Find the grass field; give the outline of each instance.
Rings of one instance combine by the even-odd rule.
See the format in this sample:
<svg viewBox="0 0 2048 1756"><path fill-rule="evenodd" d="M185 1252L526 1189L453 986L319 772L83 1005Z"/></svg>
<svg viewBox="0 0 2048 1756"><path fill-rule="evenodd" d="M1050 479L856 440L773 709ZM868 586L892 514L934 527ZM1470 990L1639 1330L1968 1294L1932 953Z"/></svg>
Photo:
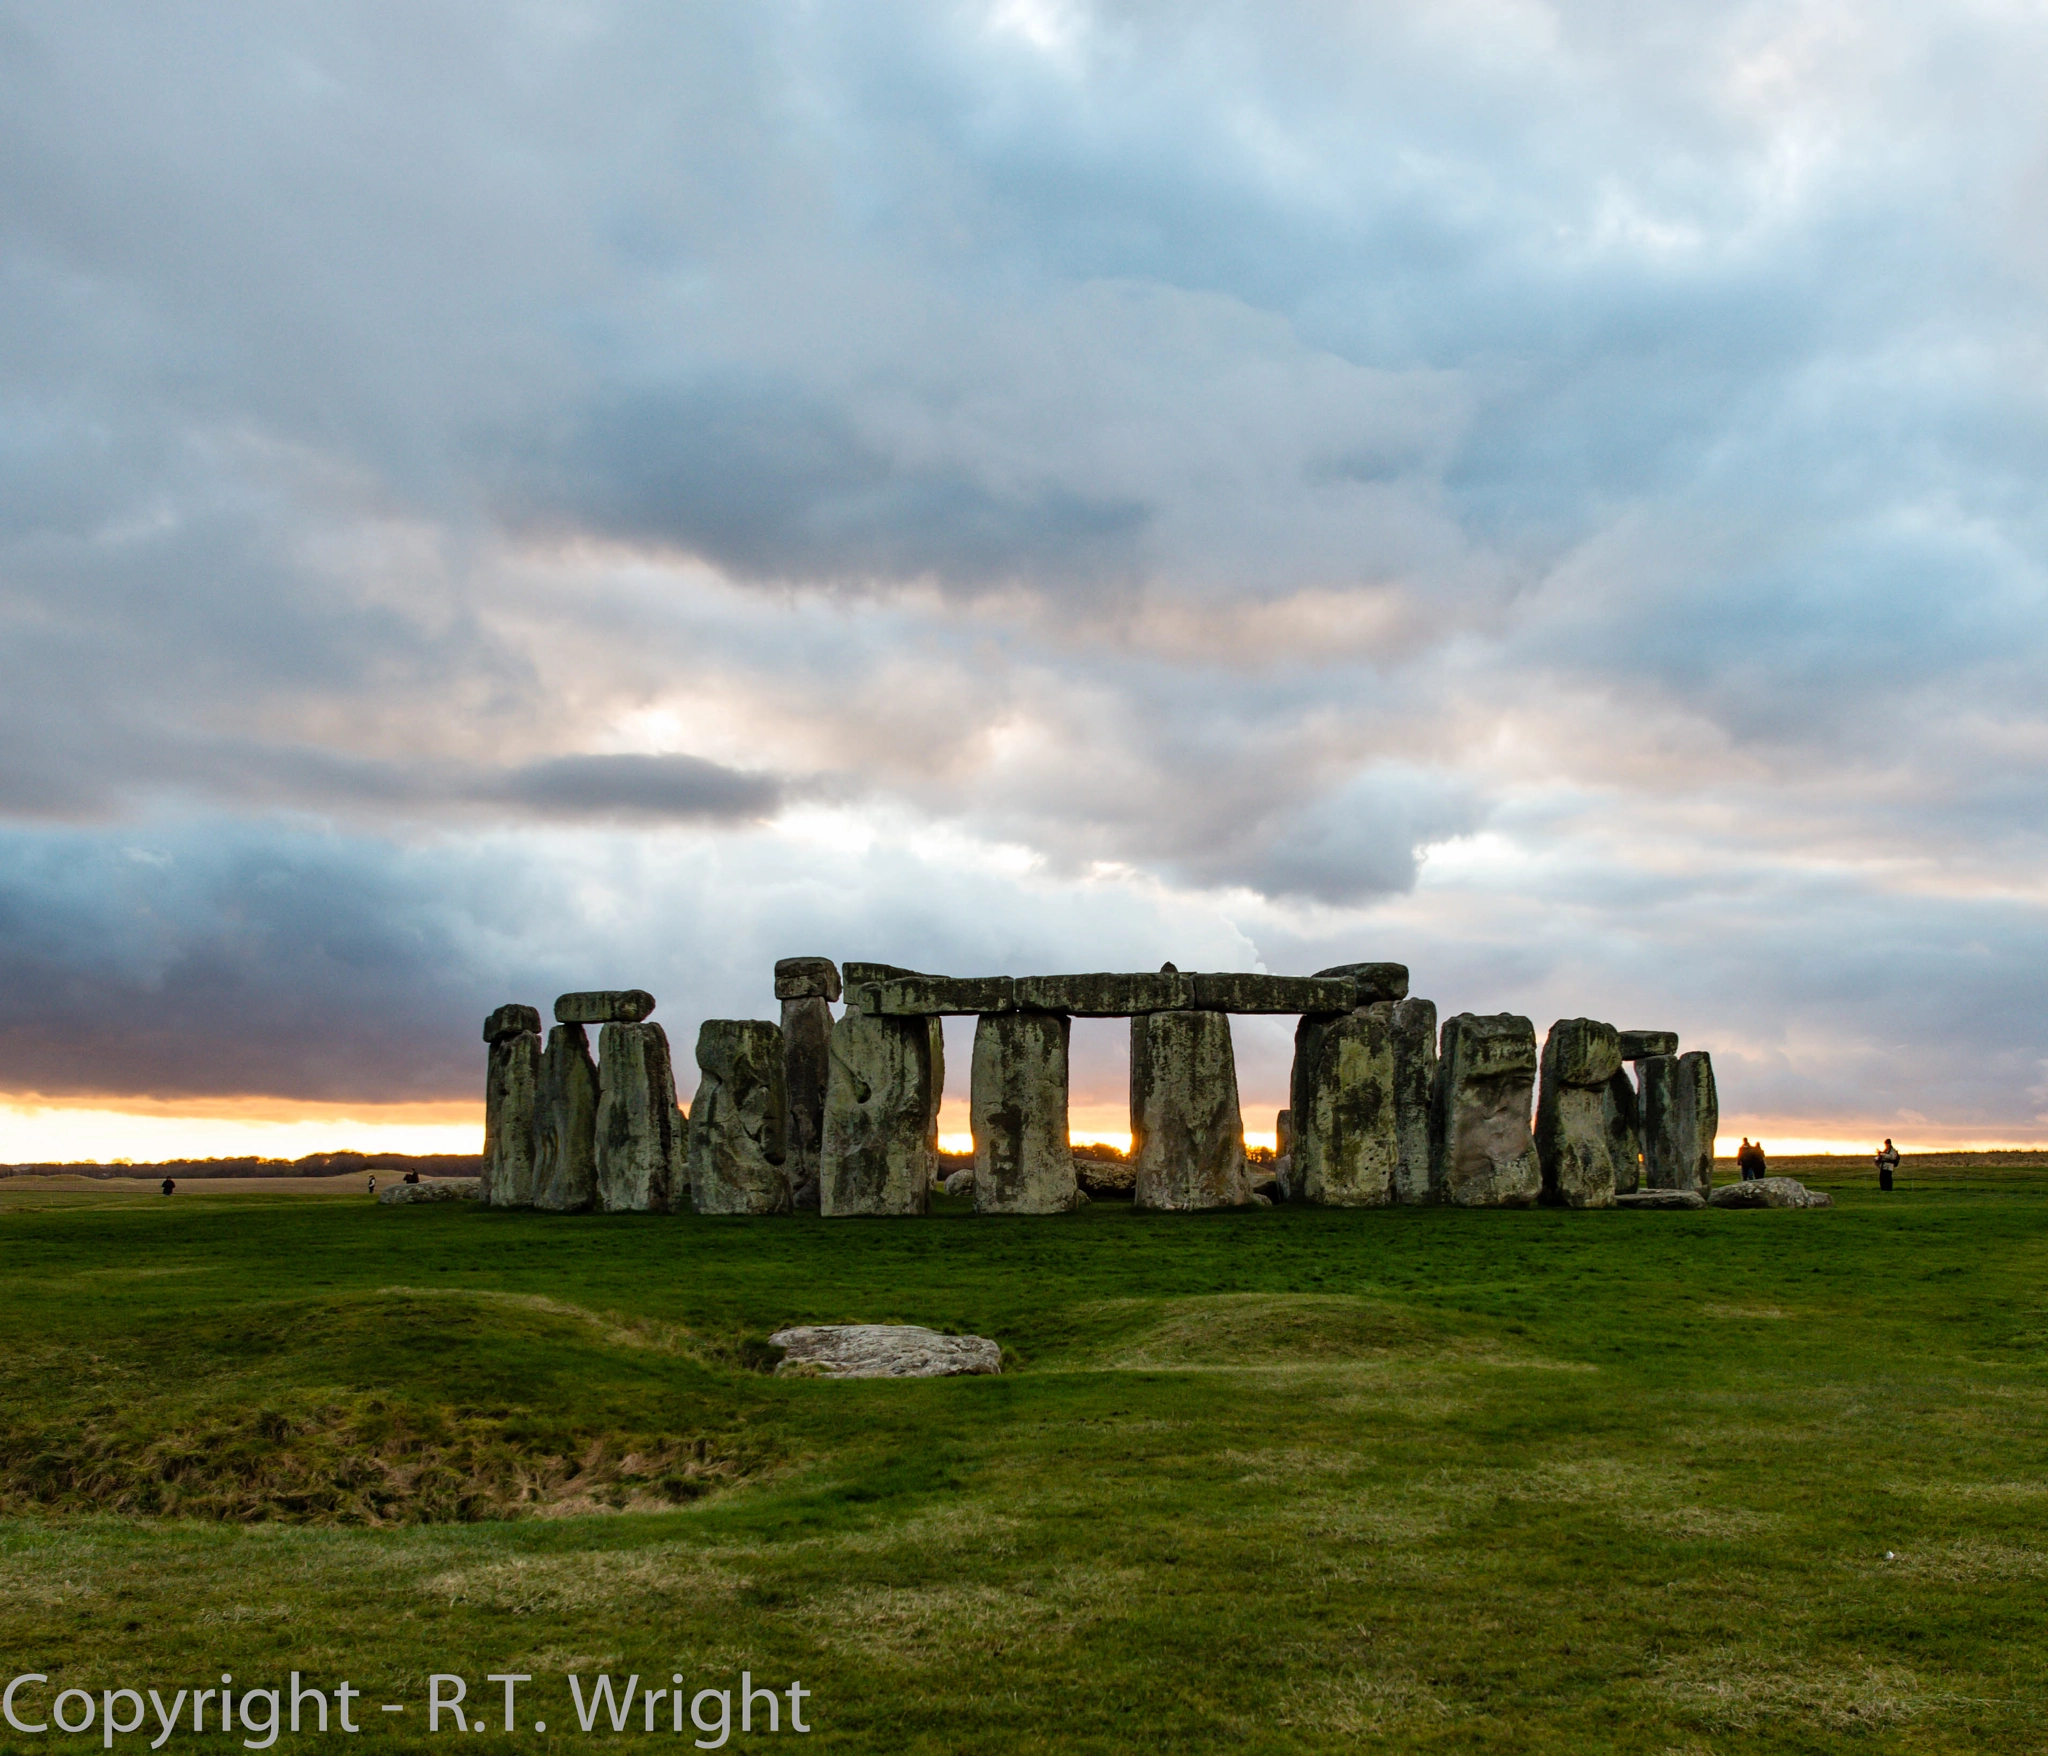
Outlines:
<svg viewBox="0 0 2048 1756"><path fill-rule="evenodd" d="M1110 1202L1058 1220L983 1220L948 1202L927 1222L560 1217L373 1205L358 1190L137 1193L0 1181L0 1280L10 1333L0 1397L0 1632L8 1667L97 1691L350 1678L380 1747L425 1745L427 1674L465 1675L470 1709L500 1699L486 1672L522 1671L519 1748L585 1747L564 1675L698 1689L801 1680L814 1747L837 1750L2036 1751L2048 1746L2048 1170L2000 1162L1880 1195L1846 1163L1832 1211L1677 1214L1270 1211L1202 1217L1143 1216ZM1002 1378L863 1384L772 1377L767 1332L789 1321L910 1321L993 1336L1007 1349ZM242 1748L243 1736L184 1731L165 1747ZM694 1747L662 1701L652 1742ZM86 1747L0 1729L0 1749ZM726 1748L783 1745L757 1728Z"/></svg>

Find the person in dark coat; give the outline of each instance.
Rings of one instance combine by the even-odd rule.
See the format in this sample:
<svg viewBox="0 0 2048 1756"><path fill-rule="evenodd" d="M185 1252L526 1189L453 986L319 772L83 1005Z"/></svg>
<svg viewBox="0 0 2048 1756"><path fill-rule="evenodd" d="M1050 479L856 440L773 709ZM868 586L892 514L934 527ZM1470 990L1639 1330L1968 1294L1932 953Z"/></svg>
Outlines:
<svg viewBox="0 0 2048 1756"><path fill-rule="evenodd" d="M1882 1150L1875 1156L1880 1191L1889 1191L1893 1190L1893 1177L1901 1158L1891 1139L1887 1137Z"/></svg>
<svg viewBox="0 0 2048 1756"><path fill-rule="evenodd" d="M162 1194L167 1197L173 1194L176 1186L174 1180L167 1176L162 1180L161 1187Z"/></svg>

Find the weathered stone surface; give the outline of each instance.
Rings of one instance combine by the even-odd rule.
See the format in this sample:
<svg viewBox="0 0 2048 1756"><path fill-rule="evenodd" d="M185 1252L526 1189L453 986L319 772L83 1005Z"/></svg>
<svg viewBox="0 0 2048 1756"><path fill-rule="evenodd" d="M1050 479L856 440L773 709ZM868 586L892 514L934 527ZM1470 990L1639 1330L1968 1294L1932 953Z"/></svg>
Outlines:
<svg viewBox="0 0 2048 1756"><path fill-rule="evenodd" d="M1831 1195L1823 1191L1810 1190L1792 1177L1767 1176L1763 1178L1731 1183L1713 1190L1707 1201L1715 1208L1813 1208L1834 1206Z"/></svg>
<svg viewBox="0 0 2048 1756"><path fill-rule="evenodd" d="M586 1211L596 1202L595 1128L600 1078L582 1025L558 1024L551 1029L542 1061L535 1121L535 1206L552 1211Z"/></svg>
<svg viewBox="0 0 2048 1756"><path fill-rule="evenodd" d="M947 1196L954 1198L973 1195L974 1175L972 1169L960 1169L949 1174L943 1179L942 1188Z"/></svg>
<svg viewBox="0 0 2048 1756"><path fill-rule="evenodd" d="M1712 1190L1718 1117L1718 1094L1709 1053L1702 1051L1691 1051L1677 1056L1677 1084L1681 1097L1678 1114L1677 1143L1681 1163L1690 1168L1690 1186L1704 1194Z"/></svg>
<svg viewBox="0 0 2048 1756"><path fill-rule="evenodd" d="M1707 1199L1696 1192L1667 1189L1649 1189L1616 1196L1615 1207L1620 1208L1642 1210L1684 1210L1705 1209L1708 1204Z"/></svg>
<svg viewBox="0 0 2048 1756"><path fill-rule="evenodd" d="M1085 1156L1077 1152L1074 1156L1077 1183L1082 1193L1093 1199L1132 1199L1135 1194L1137 1173L1135 1164L1129 1159L1108 1159Z"/></svg>
<svg viewBox="0 0 2048 1756"><path fill-rule="evenodd" d="M1526 1206L1542 1193L1542 1173L1530 1127L1531 1098L1538 1058L1533 1024L1518 1015L1471 1015L1456 1015L1443 1025L1433 1136L1436 1146L1435 1183L1445 1201L1466 1206Z"/></svg>
<svg viewBox="0 0 2048 1756"><path fill-rule="evenodd" d="M917 976L920 972L897 966L870 962L848 961L840 966L845 991L850 996L854 989L886 981Z"/></svg>
<svg viewBox="0 0 2048 1756"><path fill-rule="evenodd" d="M827 1217L866 1215L919 1215L928 1211L928 1193L937 1166L934 1124L944 1078L937 1020L870 1016L851 1002L830 1035L820 1155L820 1211Z"/></svg>
<svg viewBox="0 0 2048 1756"><path fill-rule="evenodd" d="M775 1332L769 1339L786 1351L776 1374L853 1378L920 1377L999 1374L1001 1348L992 1340L976 1336L953 1336L912 1325L836 1325L795 1327Z"/></svg>
<svg viewBox="0 0 2048 1756"><path fill-rule="evenodd" d="M1186 1009L1194 1004L1194 977L1168 968L1159 972L1065 974L1017 978L1014 999L1018 1008L1093 1017L1123 1017L1158 1011Z"/></svg>
<svg viewBox="0 0 2048 1756"><path fill-rule="evenodd" d="M483 1041L492 1044L520 1035L539 1033L542 1024L537 1008L517 1003L509 1003L498 1008L488 1015L483 1027Z"/></svg>
<svg viewBox="0 0 2048 1756"><path fill-rule="evenodd" d="M705 1020L696 1043L696 1060L702 1077L690 1110L688 1141L690 1186L696 1212L707 1214L770 1214L790 1211L791 1195L785 1167L784 1044L779 1026L760 1020Z"/></svg>
<svg viewBox="0 0 2048 1756"><path fill-rule="evenodd" d="M1435 1002L1410 996L1387 1005L1394 1059L1395 1116L1398 1150L1393 1199L1402 1204L1425 1204L1438 1198L1433 1182L1431 1118L1438 1061L1438 1023Z"/></svg>
<svg viewBox="0 0 2048 1756"><path fill-rule="evenodd" d="M1333 1206L1378 1206L1392 1202L1399 1155L1394 1054L1389 1006L1383 1003L1327 1020L1315 1039L1314 1057L1306 1069L1295 1109L1296 1134L1289 1186L1310 1204Z"/></svg>
<svg viewBox="0 0 2048 1756"><path fill-rule="evenodd" d="M1353 981L1357 994L1354 1004L1360 1006L1382 1001L1397 1002L1409 995L1410 972L1407 966L1396 963L1370 962L1340 965L1316 972L1317 978L1344 978Z"/></svg>
<svg viewBox="0 0 2048 1756"><path fill-rule="evenodd" d="M818 1212L820 1204L820 1160L826 1087L829 1069L829 1044L834 1021L827 998L819 996L784 998L781 1003L785 1101L785 1166L793 1210Z"/></svg>
<svg viewBox="0 0 2048 1756"><path fill-rule="evenodd" d="M1293 1143L1293 1113L1291 1109L1282 1109L1276 1113L1275 1143L1276 1157L1285 1156L1291 1152Z"/></svg>
<svg viewBox="0 0 2048 1756"><path fill-rule="evenodd" d="M1356 1002L1356 984L1346 978L1291 977L1251 972L1193 973L1194 1007L1225 1013L1257 1014L1338 1013L1351 1010Z"/></svg>
<svg viewBox="0 0 2048 1756"><path fill-rule="evenodd" d="M539 1036L531 1031L492 1041L488 1051L484 1141L481 1178L482 1198L490 1205L505 1207L531 1206L535 1196L534 1153L535 1112L542 1050Z"/></svg>
<svg viewBox="0 0 2048 1756"><path fill-rule="evenodd" d="M908 976L872 985L862 1003L865 1010L881 1016L973 1016L1011 1011L1015 1005L1015 979L1005 976L958 978L939 976Z"/></svg>
<svg viewBox="0 0 2048 1756"><path fill-rule="evenodd" d="M779 1001L813 998L831 1002L841 999L841 972L831 959L820 956L802 956L778 960L774 966L774 992Z"/></svg>
<svg viewBox="0 0 2048 1756"><path fill-rule="evenodd" d="M379 1205L397 1205L441 1202L481 1198L480 1179L424 1179L414 1184L395 1182L380 1190L377 1198Z"/></svg>
<svg viewBox="0 0 2048 1756"><path fill-rule="evenodd" d="M1130 1115L1135 1204L1138 1208L1165 1211L1194 1211L1247 1205L1250 1191L1229 1018L1224 1012L1191 1010L1151 1013L1132 1018L1130 1030Z"/></svg>
<svg viewBox="0 0 2048 1756"><path fill-rule="evenodd" d="M1276 1204L1285 1204L1299 1199L1294 1192L1292 1176L1293 1162L1291 1154L1281 1154L1276 1156L1272 1169L1274 1187L1270 1198Z"/></svg>
<svg viewBox="0 0 2048 1756"><path fill-rule="evenodd" d="M688 1186L683 1121L676 1103L670 1047L662 1026L652 1023L607 1023L600 1034L598 1056L600 1090L596 1118L596 1206L601 1210L666 1212L686 1207Z"/></svg>
<svg viewBox="0 0 2048 1756"><path fill-rule="evenodd" d="M1612 1028L1584 1019L1558 1020L1548 1033L1543 1047L1535 1135L1542 1176L1542 1199L1546 1204L1577 1208L1612 1206L1616 1195L1615 1170L1606 1123L1606 1081L1620 1071ZM1604 1069L1599 1085L1589 1084L1582 1075Z"/></svg>
<svg viewBox="0 0 2048 1756"><path fill-rule="evenodd" d="M1013 1012L983 1015L978 1021L973 1048L970 1112L975 1145L975 1195L977 1212L1035 1214L1071 1211L1078 1205L1079 1192L1068 1134L1068 1048L1070 1021L1063 1013Z"/></svg>
<svg viewBox="0 0 2048 1756"><path fill-rule="evenodd" d="M1637 1192L1641 1182L1641 1142L1637 1089L1625 1064L1609 1080L1602 1094L1602 1123L1618 1195Z"/></svg>
<svg viewBox="0 0 2048 1756"><path fill-rule="evenodd" d="M1546 1038L1546 1053L1553 1050L1557 1077L1564 1085L1595 1088L1604 1086L1623 1064L1617 1032L1612 1025L1586 1018L1556 1020Z"/></svg>
<svg viewBox="0 0 2048 1756"><path fill-rule="evenodd" d="M1648 1188L1708 1191L1712 1184L1714 1134L1718 1126L1718 1105L1709 1055L1696 1051L1683 1056L1650 1056L1637 1063L1644 1176Z"/></svg>
<svg viewBox="0 0 2048 1756"><path fill-rule="evenodd" d="M1624 1061L1638 1061L1654 1056L1677 1055L1679 1038L1676 1032L1645 1030L1625 1030L1617 1033L1619 1053Z"/></svg>
<svg viewBox="0 0 2048 1756"><path fill-rule="evenodd" d="M655 997L643 990L581 991L558 996L553 1010L557 1022L602 1025L614 1023L637 1024L648 1018L656 1006Z"/></svg>

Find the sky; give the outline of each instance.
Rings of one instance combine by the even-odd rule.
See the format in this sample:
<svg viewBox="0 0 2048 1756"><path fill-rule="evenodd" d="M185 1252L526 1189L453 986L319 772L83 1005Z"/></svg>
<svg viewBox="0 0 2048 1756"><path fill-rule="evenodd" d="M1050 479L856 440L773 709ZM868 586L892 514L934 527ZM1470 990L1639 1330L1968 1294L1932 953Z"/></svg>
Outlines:
<svg viewBox="0 0 2048 1756"><path fill-rule="evenodd" d="M1600 1017L1713 1052L1726 1136L1913 1146L2047 1142L2048 467L2048 15L2039 4L1440 0L1371 4L782 4L0 5L0 1159L475 1147L486 1010L586 986L652 989L688 1091L701 1019L773 1015L772 961L809 953L960 974L1405 962L1438 1010ZM1123 1027L1075 1027L1076 1132L1124 1129ZM1254 1138L1284 1099L1290 1021L1237 1020L1241 1090ZM964 1130L967 1026L953 1028L947 1129Z"/></svg>

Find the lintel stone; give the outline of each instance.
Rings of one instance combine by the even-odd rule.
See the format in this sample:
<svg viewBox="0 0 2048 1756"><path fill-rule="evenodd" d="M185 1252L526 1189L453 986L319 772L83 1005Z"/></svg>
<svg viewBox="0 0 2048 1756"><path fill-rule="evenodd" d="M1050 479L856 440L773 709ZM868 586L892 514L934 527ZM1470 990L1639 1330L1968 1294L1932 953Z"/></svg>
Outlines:
<svg viewBox="0 0 2048 1756"><path fill-rule="evenodd" d="M940 976L910 976L874 984L866 1009L879 1016L985 1015L1015 1010L1014 979L1010 977L952 978Z"/></svg>
<svg viewBox="0 0 2048 1756"><path fill-rule="evenodd" d="M821 998L829 1002L839 1000L842 992L841 973L831 959L820 956L802 956L778 960L774 967L774 993L778 1000Z"/></svg>
<svg viewBox="0 0 2048 1756"><path fill-rule="evenodd" d="M1154 1012L1192 1009L1195 1003L1193 977L1174 970L1155 972L1067 974L1018 978L1015 985L1015 1003L1020 1009L1092 1017L1135 1016Z"/></svg>
<svg viewBox="0 0 2048 1756"><path fill-rule="evenodd" d="M554 1016L557 1023L592 1024L637 1024L646 1020L656 1007L655 997L643 990L581 991L561 995L554 1004Z"/></svg>
<svg viewBox="0 0 2048 1756"><path fill-rule="evenodd" d="M1676 1032L1650 1030L1624 1030L1617 1033L1621 1059L1630 1062L1642 1061L1651 1057L1677 1054L1679 1038Z"/></svg>
<svg viewBox="0 0 2048 1756"><path fill-rule="evenodd" d="M1348 1013L1357 1003L1355 982L1345 978L1280 976L1253 972L1194 973L1194 1006L1200 1010L1247 1014Z"/></svg>
<svg viewBox="0 0 2048 1756"><path fill-rule="evenodd" d="M538 1010L532 1006L515 1003L509 1003L498 1008L488 1015L483 1028L483 1041L494 1044L525 1034L538 1034L541 1026Z"/></svg>
<svg viewBox="0 0 2048 1756"><path fill-rule="evenodd" d="M1317 978L1350 978L1357 986L1357 1005L1361 1006L1382 1001L1400 1001L1408 996L1411 973L1406 965L1387 962L1364 962L1335 966L1316 972Z"/></svg>

